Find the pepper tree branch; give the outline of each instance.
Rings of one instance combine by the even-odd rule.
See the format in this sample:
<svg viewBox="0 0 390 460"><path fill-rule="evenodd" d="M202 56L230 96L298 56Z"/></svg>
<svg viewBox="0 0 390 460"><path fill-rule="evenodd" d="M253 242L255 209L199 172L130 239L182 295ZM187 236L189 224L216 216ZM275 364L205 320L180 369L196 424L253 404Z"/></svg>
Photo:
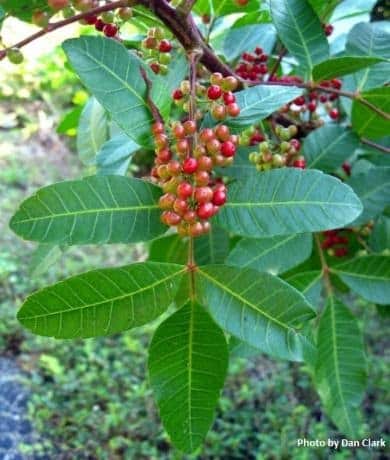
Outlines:
<svg viewBox="0 0 390 460"><path fill-rule="evenodd" d="M91 15L95 15L129 5L130 4L134 5L138 4L150 9L171 31L182 45L187 53L197 49L201 51L200 61L206 68L212 72L219 72L226 76L236 76L233 70L218 58L214 52L205 41L195 23L192 15L174 8L165 0L123 0L119 1L114 1L102 6L76 15L70 18L50 24L45 28L10 47L0 51L0 60L4 58L8 49L13 48L21 48L31 42L53 31ZM312 82L298 83L267 81L259 81L255 82L239 79L241 88L245 85L267 85L294 86L312 90L316 89L324 92L336 94L358 101L373 111L386 120L390 120L390 114L383 111L362 97L359 93L355 93L322 86ZM187 6L194 2L186 1Z"/></svg>
<svg viewBox="0 0 390 460"><path fill-rule="evenodd" d="M109 11L128 6L130 2L127 0L123 0L119 1L115 1L99 7L78 14L66 19L52 23L50 23L44 28L35 33L28 37L16 43L12 46L6 48L0 51L0 61L5 57L8 50L12 48L17 48L19 49L23 47L37 39L49 33L78 21L86 18L90 16L97 15L101 13Z"/></svg>
<svg viewBox="0 0 390 460"><path fill-rule="evenodd" d="M333 288L331 282L329 271L329 267L326 260L321 244L320 239L318 234L315 234L314 236L322 268L322 273L327 296L332 296L333 294Z"/></svg>

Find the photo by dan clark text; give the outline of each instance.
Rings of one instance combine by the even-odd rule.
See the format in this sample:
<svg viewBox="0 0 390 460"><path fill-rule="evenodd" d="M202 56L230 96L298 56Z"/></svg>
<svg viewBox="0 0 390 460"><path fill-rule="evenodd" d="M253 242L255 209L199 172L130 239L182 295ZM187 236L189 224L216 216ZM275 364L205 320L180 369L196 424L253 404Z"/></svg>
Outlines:
<svg viewBox="0 0 390 460"><path fill-rule="evenodd" d="M361 440L339 439L331 439L321 440L317 439L313 440L309 440L305 438L300 438L296 440L296 445L299 447L328 447L332 448L337 449L341 447L346 447L375 448L386 447L386 440L382 438L378 439L365 438Z"/></svg>

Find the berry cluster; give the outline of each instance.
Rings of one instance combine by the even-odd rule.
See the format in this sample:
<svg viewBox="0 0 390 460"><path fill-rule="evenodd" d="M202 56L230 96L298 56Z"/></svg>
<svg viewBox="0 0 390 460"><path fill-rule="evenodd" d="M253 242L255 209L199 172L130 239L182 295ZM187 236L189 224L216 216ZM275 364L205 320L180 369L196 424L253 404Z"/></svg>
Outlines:
<svg viewBox="0 0 390 460"><path fill-rule="evenodd" d="M322 248L327 250L329 256L341 257L345 257L349 252L348 243L349 245L349 239L346 233L351 231L347 229L338 229L336 230L328 230L323 233L324 238L321 244Z"/></svg>
<svg viewBox="0 0 390 460"><path fill-rule="evenodd" d="M119 28L118 21L127 21L133 17L133 10L129 7L123 7L118 10L117 15L113 12L105 12L99 16L91 15L86 17L81 23L88 25L93 25L97 31L103 32L104 35L109 38L114 38L118 36Z"/></svg>
<svg viewBox="0 0 390 460"><path fill-rule="evenodd" d="M227 126L221 124L213 128L205 128L198 131L196 121L188 120L183 123L175 122L171 127L171 134L169 138L162 123L157 122L153 126L153 132L156 149L155 165L151 174L153 179L161 186L164 193L160 199L159 205L162 210L161 220L166 225L176 227L178 232L181 236L199 236L208 232L211 226L208 220L216 214L226 201L226 187L221 178L217 178L213 170L215 166L223 167L231 165L238 145L238 136L231 134Z"/></svg>
<svg viewBox="0 0 390 460"><path fill-rule="evenodd" d="M286 114L286 113L295 118L299 118L306 113L309 113L310 118L313 122L317 121L319 127L323 122L316 111L322 106L322 110L324 110L332 120L339 120L340 114L336 104L339 98L339 94L332 93L328 94L320 90L313 90L304 95L298 97L293 101L282 108L281 112ZM325 88L329 88L339 90L343 83L338 79L332 79L332 80L320 82L320 85ZM299 77L295 77L295 82L300 83L302 82ZM279 81L286 81L286 76L284 78Z"/></svg>
<svg viewBox="0 0 390 460"><path fill-rule="evenodd" d="M268 67L267 63L268 59L268 55L264 53L262 48L256 47L253 54L246 52L242 54L241 59L236 68L235 71L237 75L244 79L254 81L263 80L265 75L268 73Z"/></svg>
<svg viewBox="0 0 390 460"><path fill-rule="evenodd" d="M165 34L163 29L156 27L148 29L147 37L143 40L142 45L144 52L144 58L149 64L154 73L159 74L166 75L168 71L167 65L171 62L171 55L172 45L170 41L165 38Z"/></svg>
<svg viewBox="0 0 390 460"><path fill-rule="evenodd" d="M258 144L266 139L265 135L264 135L260 129L260 128L255 125L253 125L242 132L240 136L240 145L247 146L253 146Z"/></svg>
<svg viewBox="0 0 390 460"><path fill-rule="evenodd" d="M196 86L196 95L199 99L197 104L206 106L203 109L209 109L211 114L216 121L224 121L228 116L233 117L237 117L240 113L240 108L236 102L236 98L233 92L238 87L238 82L236 78L231 76L224 77L219 73L213 73L210 77L210 85L207 87L199 83ZM176 104L182 108L185 112L189 112L190 108L189 99L191 94L190 81L184 80L179 87L173 91L172 96ZM201 113L197 113L197 118L200 118Z"/></svg>
<svg viewBox="0 0 390 460"><path fill-rule="evenodd" d="M301 145L298 139L294 138L297 133L297 127L294 125L290 125L287 129L279 125L276 125L275 129L276 141L266 140L260 142L258 151L251 152L249 155L249 160L256 165L256 169L259 171L265 171L276 168L288 166L304 169L306 166L305 158L300 153ZM240 139L240 143L242 143L241 138ZM244 132L245 135L249 134Z"/></svg>

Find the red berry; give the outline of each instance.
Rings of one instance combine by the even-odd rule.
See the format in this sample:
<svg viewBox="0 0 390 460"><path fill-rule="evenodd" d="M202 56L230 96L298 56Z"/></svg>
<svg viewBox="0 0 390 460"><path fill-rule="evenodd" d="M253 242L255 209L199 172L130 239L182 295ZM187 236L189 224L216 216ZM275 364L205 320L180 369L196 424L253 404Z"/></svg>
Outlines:
<svg viewBox="0 0 390 460"><path fill-rule="evenodd" d="M164 132L164 124L161 122L155 122L152 126L152 131L154 135L161 134L165 133Z"/></svg>
<svg viewBox="0 0 390 460"><path fill-rule="evenodd" d="M209 184L210 180L210 176L208 172L206 171L197 171L194 176L195 182L198 186L206 186Z"/></svg>
<svg viewBox="0 0 390 460"><path fill-rule="evenodd" d="M265 74L268 72L268 66L265 64L261 64L259 67L259 72L264 75Z"/></svg>
<svg viewBox="0 0 390 460"><path fill-rule="evenodd" d="M186 174L192 174L197 170L198 166L198 162L195 158L189 157L190 158L186 158L183 163L183 172Z"/></svg>
<svg viewBox="0 0 390 460"><path fill-rule="evenodd" d="M183 220L188 223L192 223L196 222L197 217L196 212L192 210L188 210L183 216Z"/></svg>
<svg viewBox="0 0 390 460"><path fill-rule="evenodd" d="M170 161L167 165L167 169L169 173L173 176L176 176L180 174L181 170L181 166L179 162L175 160L174 161Z"/></svg>
<svg viewBox="0 0 390 460"><path fill-rule="evenodd" d="M194 222L196 223L192 223L189 227L189 231L188 232L190 236L195 237L199 236L203 234L203 225L199 222Z"/></svg>
<svg viewBox="0 0 390 460"><path fill-rule="evenodd" d="M204 186L202 187L197 187L195 190L195 198L198 203L203 203L210 202L213 197L213 191L210 187Z"/></svg>
<svg viewBox="0 0 390 460"><path fill-rule="evenodd" d="M187 120L183 125L185 132L186 135L192 135L196 132L197 128L196 122L192 120Z"/></svg>
<svg viewBox="0 0 390 460"><path fill-rule="evenodd" d="M184 126L180 123L176 123L173 128L173 132L174 136L178 139L182 139L185 137L185 133Z"/></svg>
<svg viewBox="0 0 390 460"><path fill-rule="evenodd" d="M179 139L176 145L177 152L180 154L187 154L189 151L190 146L188 141L185 137L184 139Z"/></svg>
<svg viewBox="0 0 390 460"><path fill-rule="evenodd" d="M181 217L179 215L172 211L164 211L161 216L161 221L167 225L172 226L178 225L181 221Z"/></svg>
<svg viewBox="0 0 390 460"><path fill-rule="evenodd" d="M210 202L206 203L202 203L197 209L197 214L199 218L204 219L208 219L213 216L214 212L214 205Z"/></svg>
<svg viewBox="0 0 390 460"><path fill-rule="evenodd" d="M350 176L351 174L351 165L349 163L345 162L344 164L343 162L342 168L347 175Z"/></svg>
<svg viewBox="0 0 390 460"><path fill-rule="evenodd" d="M215 85L212 85L208 88L207 93L208 98L212 100L216 100L220 98L222 94L222 90L219 86Z"/></svg>
<svg viewBox="0 0 390 460"><path fill-rule="evenodd" d="M172 94L172 98L175 100L180 100L182 99L184 95L182 91L179 89L175 89Z"/></svg>
<svg viewBox="0 0 390 460"><path fill-rule="evenodd" d="M339 247L341 248L336 248L334 254L337 257L345 257L348 253L348 248L344 247Z"/></svg>
<svg viewBox="0 0 390 460"><path fill-rule="evenodd" d="M158 159L164 163L168 163L171 159L172 157L172 153L169 151L170 150L165 148L165 149L160 150L157 155Z"/></svg>
<svg viewBox="0 0 390 460"><path fill-rule="evenodd" d="M326 36L330 36L333 32L334 28L333 25L329 24L326 24L324 27L325 34Z"/></svg>
<svg viewBox="0 0 390 460"><path fill-rule="evenodd" d="M221 206L225 204L226 202L226 192L222 190L217 190L219 189L215 190L213 195L212 202L214 205Z"/></svg>
<svg viewBox="0 0 390 460"><path fill-rule="evenodd" d="M301 147L301 145L299 141L300 140L295 139L291 139L290 142L290 146L294 148L297 151L299 151Z"/></svg>
<svg viewBox="0 0 390 460"><path fill-rule="evenodd" d="M186 199L192 196L193 192L193 188L191 184L187 182L182 182L178 185L177 189L177 193L178 197L183 198L181 199Z"/></svg>
<svg viewBox="0 0 390 460"><path fill-rule="evenodd" d="M339 118L339 113L338 109L334 108L329 111L329 115L331 119L336 120Z"/></svg>
<svg viewBox="0 0 390 460"><path fill-rule="evenodd" d="M159 51L163 53L167 53L171 51L172 49L172 45L169 40L164 39L160 41L159 47Z"/></svg>
<svg viewBox="0 0 390 460"><path fill-rule="evenodd" d="M216 137L212 129L210 128L206 128L201 131L199 136L201 141L205 144Z"/></svg>
<svg viewBox="0 0 390 460"><path fill-rule="evenodd" d="M255 54L259 56L263 54L263 49L260 47L256 47L255 50Z"/></svg>
<svg viewBox="0 0 390 460"><path fill-rule="evenodd" d="M160 65L158 63L154 62L155 63L151 63L150 66L151 70L156 74L158 74L160 71Z"/></svg>
<svg viewBox="0 0 390 460"><path fill-rule="evenodd" d="M227 125L218 125L216 129L215 128L215 133L220 141L226 141L230 139L230 131Z"/></svg>
<svg viewBox="0 0 390 460"><path fill-rule="evenodd" d="M213 159L205 155L203 155L198 158L198 169L201 171L211 171L211 170L213 166Z"/></svg>
<svg viewBox="0 0 390 460"><path fill-rule="evenodd" d="M237 100L232 92L226 92L224 93L223 94L223 98L226 105L233 103Z"/></svg>
<svg viewBox="0 0 390 460"><path fill-rule="evenodd" d="M303 158L298 158L293 162L293 166L297 168L304 169L306 168L306 160Z"/></svg>
<svg viewBox="0 0 390 460"><path fill-rule="evenodd" d="M89 25L96 25L96 24L98 20L97 16L91 15L85 18L86 23Z"/></svg>
<svg viewBox="0 0 390 460"><path fill-rule="evenodd" d="M118 31L118 27L114 24L106 24L103 29L103 32L106 37L114 37L116 36Z"/></svg>
<svg viewBox="0 0 390 460"><path fill-rule="evenodd" d="M237 117L240 113L240 109L237 103L233 103L228 105L227 106L227 110L228 114L232 117Z"/></svg>
<svg viewBox="0 0 390 460"><path fill-rule="evenodd" d="M176 213L180 215L184 215L188 210L188 204L186 200L179 198L178 198L174 201L173 206L173 208Z"/></svg>
<svg viewBox="0 0 390 460"><path fill-rule="evenodd" d="M311 100L307 105L308 110L311 112L315 112L317 107L316 101L315 100Z"/></svg>
<svg viewBox="0 0 390 460"><path fill-rule="evenodd" d="M298 97L294 100L294 103L299 106L303 106L305 103L305 98L304 96L300 96Z"/></svg>
<svg viewBox="0 0 390 460"><path fill-rule="evenodd" d="M159 207L162 209L167 210L172 209L173 205L175 201L175 195L174 195L171 193L167 193L163 195L162 195L159 200Z"/></svg>
<svg viewBox="0 0 390 460"><path fill-rule="evenodd" d="M222 143L221 148L221 152L224 157L232 157L235 155L236 151L236 147L234 143L230 141L226 141Z"/></svg>
<svg viewBox="0 0 390 460"><path fill-rule="evenodd" d="M106 24L105 23L102 19L100 19L100 18L96 20L95 25L95 29L99 31L103 31L104 28Z"/></svg>

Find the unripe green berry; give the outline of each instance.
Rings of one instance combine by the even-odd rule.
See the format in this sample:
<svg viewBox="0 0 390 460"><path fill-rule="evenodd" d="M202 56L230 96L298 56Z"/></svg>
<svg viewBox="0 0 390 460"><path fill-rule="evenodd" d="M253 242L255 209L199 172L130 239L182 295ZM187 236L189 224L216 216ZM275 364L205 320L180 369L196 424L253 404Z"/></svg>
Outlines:
<svg viewBox="0 0 390 460"><path fill-rule="evenodd" d="M115 15L114 14L112 11L102 12L101 19L106 23L112 23L114 20Z"/></svg>
<svg viewBox="0 0 390 460"><path fill-rule="evenodd" d="M160 53L158 59L161 64L166 65L170 63L172 58L170 53Z"/></svg>
<svg viewBox="0 0 390 460"><path fill-rule="evenodd" d="M7 57L11 63L15 64L19 64L23 62L24 58L24 57L21 51L17 48L12 48L8 50L7 51Z"/></svg>
<svg viewBox="0 0 390 460"><path fill-rule="evenodd" d="M260 152L264 152L268 150L269 149L269 145L267 141L264 141L259 144L259 148Z"/></svg>

